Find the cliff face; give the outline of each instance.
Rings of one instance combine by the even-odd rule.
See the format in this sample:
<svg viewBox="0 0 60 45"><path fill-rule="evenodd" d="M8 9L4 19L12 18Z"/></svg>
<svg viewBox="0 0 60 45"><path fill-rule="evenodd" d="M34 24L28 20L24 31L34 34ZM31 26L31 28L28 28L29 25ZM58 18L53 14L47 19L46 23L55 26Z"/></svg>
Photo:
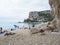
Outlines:
<svg viewBox="0 0 60 45"><path fill-rule="evenodd" d="M54 15L54 17L59 18L60 18L60 12L59 14L60 10L60 0L49 0L49 3L51 7L51 15Z"/></svg>
<svg viewBox="0 0 60 45"><path fill-rule="evenodd" d="M50 15L50 10L45 10L43 11L35 11L29 12L29 19L31 20L42 21L51 21L52 19L52 17Z"/></svg>
<svg viewBox="0 0 60 45"><path fill-rule="evenodd" d="M34 19L37 20L38 16L38 12L36 11L32 12L29 12L29 19L34 20Z"/></svg>
<svg viewBox="0 0 60 45"><path fill-rule="evenodd" d="M55 23L56 25L58 30L60 30L60 0L49 0L49 3L51 8L51 15L54 17L54 20L53 20L54 23L53 24ZM55 22L54 22L55 21Z"/></svg>
<svg viewBox="0 0 60 45"><path fill-rule="evenodd" d="M29 17L28 18L23 21L25 22L43 22L52 21L53 19L50 14L50 10L46 10L42 11L33 11L29 12Z"/></svg>

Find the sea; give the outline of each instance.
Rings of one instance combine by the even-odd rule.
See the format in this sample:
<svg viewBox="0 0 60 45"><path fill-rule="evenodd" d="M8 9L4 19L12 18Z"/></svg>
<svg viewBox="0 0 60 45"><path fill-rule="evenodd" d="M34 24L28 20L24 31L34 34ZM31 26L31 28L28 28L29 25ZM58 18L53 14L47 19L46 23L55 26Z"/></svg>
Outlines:
<svg viewBox="0 0 60 45"><path fill-rule="evenodd" d="M16 25L20 27L21 28L25 27L29 27L33 25L33 24L38 25L36 24L40 24L40 22L36 23L27 23L23 22L19 23L17 21L19 20L8 18L0 18L0 27L4 28L2 29L4 30L8 29L15 28L14 25ZM13 20L14 22L12 22ZM15 20L16 21L14 21L14 20Z"/></svg>
<svg viewBox="0 0 60 45"><path fill-rule="evenodd" d="M1 24L0 22L0 27L4 28L2 29L4 30L8 29L15 28L14 25L16 25L20 27L20 28L32 26L32 24L25 23L21 22L23 23L14 22L10 23L11 22L2 22Z"/></svg>
<svg viewBox="0 0 60 45"><path fill-rule="evenodd" d="M20 27L22 27L26 25L27 27L28 25L29 24L21 23L17 23L17 21L20 21L18 19L9 17L5 18L7 17L0 17L0 28L1 26L3 30L14 28L15 28L14 25L16 25Z"/></svg>

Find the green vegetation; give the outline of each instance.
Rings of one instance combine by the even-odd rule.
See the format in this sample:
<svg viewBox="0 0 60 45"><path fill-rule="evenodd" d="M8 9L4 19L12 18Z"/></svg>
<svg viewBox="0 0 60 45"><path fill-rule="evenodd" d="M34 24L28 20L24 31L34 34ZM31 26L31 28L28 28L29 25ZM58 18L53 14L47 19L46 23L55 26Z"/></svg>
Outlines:
<svg viewBox="0 0 60 45"><path fill-rule="evenodd" d="M44 11L38 12L38 14L41 18L41 16L45 19L43 20L47 22L48 21L52 21L53 19L53 18L50 14L50 10L48 10Z"/></svg>
<svg viewBox="0 0 60 45"><path fill-rule="evenodd" d="M39 21L35 20L25 19L24 22L37 22Z"/></svg>

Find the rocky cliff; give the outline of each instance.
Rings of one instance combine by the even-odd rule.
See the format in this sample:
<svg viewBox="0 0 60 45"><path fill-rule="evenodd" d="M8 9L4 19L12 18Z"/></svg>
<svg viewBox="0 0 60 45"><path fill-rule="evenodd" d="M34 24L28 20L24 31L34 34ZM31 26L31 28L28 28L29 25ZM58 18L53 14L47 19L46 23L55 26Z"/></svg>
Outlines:
<svg viewBox="0 0 60 45"><path fill-rule="evenodd" d="M28 19L25 20L26 23L26 21L29 22L44 22L51 21L53 19L50 14L50 10L46 10L42 11L35 11L29 12L29 16Z"/></svg>
<svg viewBox="0 0 60 45"><path fill-rule="evenodd" d="M53 24L55 24L57 26L57 30L59 30L60 32L60 0L49 0L49 2L51 9L51 14L54 18L53 22L52 20Z"/></svg>

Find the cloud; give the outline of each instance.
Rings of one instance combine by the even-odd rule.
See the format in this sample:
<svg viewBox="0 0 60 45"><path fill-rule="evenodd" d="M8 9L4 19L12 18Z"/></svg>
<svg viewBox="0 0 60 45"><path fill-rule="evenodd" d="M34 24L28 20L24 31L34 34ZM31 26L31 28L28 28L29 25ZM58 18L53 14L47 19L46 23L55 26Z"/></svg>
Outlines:
<svg viewBox="0 0 60 45"><path fill-rule="evenodd" d="M9 17L18 18L19 20L22 19L28 18L29 12L32 11L38 11L50 9L48 2L48 0L43 1L45 0L0 0L0 17Z"/></svg>

